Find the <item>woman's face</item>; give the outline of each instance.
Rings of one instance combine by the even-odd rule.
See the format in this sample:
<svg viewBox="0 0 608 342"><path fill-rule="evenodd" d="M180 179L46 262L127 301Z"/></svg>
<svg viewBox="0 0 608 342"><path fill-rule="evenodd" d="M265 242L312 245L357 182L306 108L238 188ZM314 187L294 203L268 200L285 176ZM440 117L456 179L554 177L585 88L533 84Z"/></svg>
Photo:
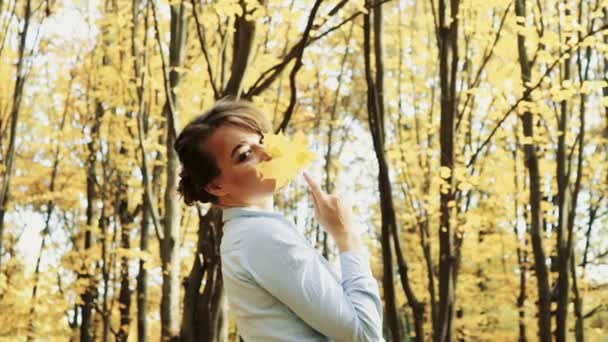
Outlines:
<svg viewBox="0 0 608 342"><path fill-rule="evenodd" d="M255 168L258 163L272 159L263 148L263 135L241 126L226 124L217 128L208 139L206 145L206 150L214 156L221 173L216 179L206 186L206 191L219 197L219 205L227 205L231 206L255 204L261 200L272 196L274 192L276 183L275 179L267 179L263 180Z"/></svg>

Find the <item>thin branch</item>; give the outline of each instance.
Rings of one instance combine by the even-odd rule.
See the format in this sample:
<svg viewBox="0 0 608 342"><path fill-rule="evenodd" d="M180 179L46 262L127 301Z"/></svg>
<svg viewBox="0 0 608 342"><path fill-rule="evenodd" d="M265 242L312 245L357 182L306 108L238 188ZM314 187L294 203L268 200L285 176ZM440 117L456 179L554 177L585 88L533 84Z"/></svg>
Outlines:
<svg viewBox="0 0 608 342"><path fill-rule="evenodd" d="M10 14L7 19L6 21L6 25L5 26L3 22L0 27L2 27L2 31L4 35L0 44L0 56L1 56L7 39L11 22L13 18L16 14L16 7L17 1L13 1L11 11L10 9ZM2 6L0 6L0 11L2 10Z"/></svg>
<svg viewBox="0 0 608 342"><path fill-rule="evenodd" d="M296 81L296 76L303 64L302 63L303 54L309 37L316 14L323 0L316 0L309 15L307 24L299 44L300 48L297 50L295 64L291 71L289 79L290 79L290 101L288 107L285 112L283 120L275 132L284 131L291 118L295 107L297 94Z"/></svg>
<svg viewBox="0 0 608 342"><path fill-rule="evenodd" d="M142 165L141 169L143 176L144 187L145 187L144 191L147 203L147 208L151 214L153 223L157 237L159 241L164 239L164 235L160 227L160 222L159 215L155 203L157 203L152 191L149 179L148 169L145 148L143 142L143 133L144 129L143 120L143 116L141 112L140 112L137 119L138 127L138 141L142 159Z"/></svg>
<svg viewBox="0 0 608 342"><path fill-rule="evenodd" d="M607 307L605 304L600 304L591 310L582 317L585 319L586 319L597 313L597 312L604 311L608 308Z"/></svg>
<svg viewBox="0 0 608 342"><path fill-rule="evenodd" d="M191 0L193 14L197 31L198 36L202 51L207 64L207 69L210 81L211 86L214 93L214 98L219 98L219 94L215 82L211 66L211 63L204 34L204 28L201 28L199 17L196 8L196 4L195 0Z"/></svg>
<svg viewBox="0 0 608 342"><path fill-rule="evenodd" d="M332 8L332 10L330 10L326 16L326 17L330 17L336 14L342 7L348 3L348 0L342 0L342 1ZM323 26L323 24L327 21L324 21L319 27ZM312 27L316 28L318 27L314 26Z"/></svg>
<svg viewBox="0 0 608 342"><path fill-rule="evenodd" d="M174 137L176 136L175 127L175 106L173 102L173 98L171 95L171 87L169 82L169 78L167 74L167 68L164 54L162 50L162 40L161 42L159 27L156 10L156 6L153 0L151 0L151 5L153 16L155 32L155 35L157 42L161 59L162 69L162 73L163 77L165 94L169 112L168 123L169 134Z"/></svg>
<svg viewBox="0 0 608 342"><path fill-rule="evenodd" d="M532 87L527 87L522 96L513 104L502 118L501 118L488 136L475 152L467 164L469 168L476 160L480 153L490 141L502 124L517 107L523 101L535 90L540 86L544 78L551 73L565 55L571 52L576 48L587 38L600 32L608 29L608 24L606 24L596 30L590 31L581 39L564 50L554 62L550 64L543 74L539 77L537 82Z"/></svg>
<svg viewBox="0 0 608 342"><path fill-rule="evenodd" d="M507 7L501 19L501 21L494 40L491 47L484 51L488 51L485 56L481 65L477 72L474 80L470 87L474 88L478 85L481 78L481 75L487 65L493 54L496 46L499 40L508 14L513 3L512 0ZM461 120L470 100L472 97L469 92L466 99L461 112L458 115L458 119L455 130L458 130Z"/></svg>
<svg viewBox="0 0 608 342"><path fill-rule="evenodd" d="M436 38L437 43L440 40L439 35L439 26L437 13L435 8L435 4L434 0L430 0L431 12L432 12L433 20L433 25L434 31Z"/></svg>
<svg viewBox="0 0 608 342"><path fill-rule="evenodd" d="M305 41L302 39L292 47L288 53L281 62L264 71L253 84L253 86L243 95L248 98L259 95L272 84L283 70L291 61L297 57L297 54L302 44L305 47L324 37L330 33L340 28L347 23L355 19L360 15L364 13L360 11L345 19L341 22L320 34L312 37ZM368 7L368 10L392 0L383 0Z"/></svg>

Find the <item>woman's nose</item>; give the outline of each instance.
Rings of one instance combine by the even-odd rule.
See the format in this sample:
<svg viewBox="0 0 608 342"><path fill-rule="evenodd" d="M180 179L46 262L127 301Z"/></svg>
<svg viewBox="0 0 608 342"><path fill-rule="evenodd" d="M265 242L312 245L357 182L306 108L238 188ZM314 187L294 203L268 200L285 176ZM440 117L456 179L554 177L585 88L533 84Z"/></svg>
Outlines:
<svg viewBox="0 0 608 342"><path fill-rule="evenodd" d="M256 150L259 156L261 161L268 161L272 159L272 157L268 153L263 146L264 145L256 145Z"/></svg>

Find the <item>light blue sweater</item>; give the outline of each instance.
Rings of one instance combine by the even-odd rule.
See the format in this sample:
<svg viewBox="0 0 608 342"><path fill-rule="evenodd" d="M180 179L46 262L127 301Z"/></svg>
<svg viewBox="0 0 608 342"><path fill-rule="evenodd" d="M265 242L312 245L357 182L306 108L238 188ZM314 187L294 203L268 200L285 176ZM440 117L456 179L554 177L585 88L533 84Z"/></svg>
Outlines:
<svg viewBox="0 0 608 342"><path fill-rule="evenodd" d="M235 316L239 332L246 342L264 342L295 341L300 342L323 341L357 342L362 341L382 341L382 305L377 282L371 274L369 251L348 251L340 253L341 277L320 253L299 232L293 224L277 212L240 207L223 209L223 236L220 247L223 279L230 310Z"/></svg>

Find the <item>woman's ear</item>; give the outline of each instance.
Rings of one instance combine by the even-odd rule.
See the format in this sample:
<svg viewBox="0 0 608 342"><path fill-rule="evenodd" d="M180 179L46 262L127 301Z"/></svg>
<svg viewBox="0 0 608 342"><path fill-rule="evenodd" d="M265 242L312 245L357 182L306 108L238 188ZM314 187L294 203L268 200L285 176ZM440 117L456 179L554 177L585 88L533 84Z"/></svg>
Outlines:
<svg viewBox="0 0 608 342"><path fill-rule="evenodd" d="M227 192L223 189L221 185L220 185L213 182L204 186L205 191L215 196L220 197L221 197L227 194Z"/></svg>

